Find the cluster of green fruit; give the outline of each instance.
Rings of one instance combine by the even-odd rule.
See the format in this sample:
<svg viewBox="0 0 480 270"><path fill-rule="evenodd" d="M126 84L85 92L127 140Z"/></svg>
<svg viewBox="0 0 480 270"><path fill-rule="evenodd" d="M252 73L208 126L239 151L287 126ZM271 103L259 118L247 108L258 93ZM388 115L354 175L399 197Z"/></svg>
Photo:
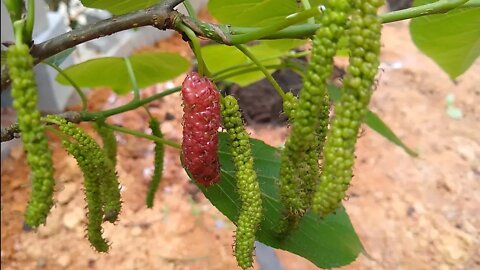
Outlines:
<svg viewBox="0 0 480 270"><path fill-rule="evenodd" d="M304 214L310 209L322 217L334 212L344 197L352 176L352 169L354 162L354 151L359 129L366 112L372 91L372 85L379 65L380 39L381 24L376 13L382 1L372 0L364 1L330 0L323 14L318 20L320 27L313 38L312 55L298 101L292 94L287 94L284 100L284 110L291 120L292 129L282 153L279 185L285 215L277 231L281 237L296 227ZM338 49L339 40L343 38L347 40L350 54L349 63L344 80L341 99L335 106L335 115L331 123L329 116L330 106L327 91L327 83L332 73L333 59Z"/></svg>

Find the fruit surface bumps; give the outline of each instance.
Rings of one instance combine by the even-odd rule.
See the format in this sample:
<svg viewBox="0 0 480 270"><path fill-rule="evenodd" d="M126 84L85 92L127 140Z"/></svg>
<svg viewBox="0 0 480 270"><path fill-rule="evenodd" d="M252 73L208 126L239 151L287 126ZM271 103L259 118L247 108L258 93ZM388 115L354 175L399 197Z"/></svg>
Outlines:
<svg viewBox="0 0 480 270"><path fill-rule="evenodd" d="M104 219L105 211L109 209L105 204L104 195L102 190L103 182L110 178L115 175L110 161L104 152L94 139L76 125L67 121L59 116L50 115L44 118L49 122L57 124L60 131L64 134L62 137L62 143L67 152L75 158L84 176L84 185L85 199L87 203L87 217L88 221L87 226L87 238L96 251L103 252L107 252L109 248L107 241L102 237L102 224Z"/></svg>
<svg viewBox="0 0 480 270"><path fill-rule="evenodd" d="M152 208L153 206L154 197L159 185L163 172L164 154L165 150L164 148L164 144L159 142L155 142L154 159L154 172L151 179L147 193L146 202L148 208ZM159 138L163 138L163 135L161 131L159 122L155 119L152 118L149 123L149 126L151 130L153 135Z"/></svg>
<svg viewBox="0 0 480 270"><path fill-rule="evenodd" d="M87 238L96 251L101 252L107 252L109 249L109 245L106 239L102 235L102 225L104 213L102 205L100 186L99 180L95 173L98 168L91 161L92 158L96 158L96 154L91 152L77 143L74 143L68 140L63 140L63 145L67 152L75 158L84 175L84 189L87 205L87 221L88 219L87 228Z"/></svg>
<svg viewBox="0 0 480 270"><path fill-rule="evenodd" d="M244 269L251 267L253 262L253 256L255 237L256 232L260 224L262 217L262 207L261 192L256 173L254 169L254 164L251 147L248 134L245 129L236 99L232 96L227 96L221 101L223 125L227 132L231 146L231 151L236 171L237 191L239 195L241 203L241 208L237 223L235 250L235 255L239 266Z"/></svg>
<svg viewBox="0 0 480 270"><path fill-rule="evenodd" d="M31 171L31 176L32 188L28 204L25 215L25 224L31 227L35 228L44 223L53 203L52 199L55 181L53 177L53 166L51 152L48 146L48 142L45 136L45 128L41 122L40 117L40 113L36 107L38 98L37 91L33 69L33 59L29 53L29 48L23 44L18 44L9 47L7 51L7 64L9 67L9 73L12 80L12 89L11 94L13 98L13 106L17 113L19 128L21 132L21 138L27 154L27 161Z"/></svg>
<svg viewBox="0 0 480 270"><path fill-rule="evenodd" d="M286 217L290 222L297 222L310 206L312 197L319 180L318 161L323 143L328 127L328 114L330 106L327 91L327 81L330 77L333 69L333 58L336 52L337 44L344 32L350 7L348 1L331 1L326 2L327 8L320 16L318 20L320 27L312 39L312 57L306 73L303 87L297 105L288 97L285 107L294 109L291 113L287 112L292 120L292 130L287 140L281 157L280 178L279 182L281 199L287 211ZM285 227L280 229L285 230Z"/></svg>
<svg viewBox="0 0 480 270"><path fill-rule="evenodd" d="M120 198L118 177L114 174L110 173L108 174L111 179L102 181L101 188L101 193L104 199L105 207L105 215L104 219L113 223L117 220L119 213L121 209L121 203ZM104 119L102 119L92 125L100 136L103 144L103 151L108 158L113 168L114 173L115 171L117 160L117 143L115 135L113 130L109 128L105 125ZM108 164L106 167L110 167ZM104 161L105 163L108 161Z"/></svg>
<svg viewBox="0 0 480 270"><path fill-rule="evenodd" d="M220 126L220 95L215 86L208 78L202 77L194 72L190 72L186 77L182 85L181 91L183 100L183 135L182 152L183 164L197 182L207 187L212 185L220 181L220 166L217 154L218 142L218 130Z"/></svg>
<svg viewBox="0 0 480 270"><path fill-rule="evenodd" d="M87 155L90 168L95 168L85 173L91 173L98 183L100 190L100 199L102 204L104 215L103 219L112 223L116 222L121 209L121 203L120 186L116 172L111 162L106 153L93 138L75 124L67 121L60 117L51 115L46 118L51 119L58 124L60 131L76 140L78 144Z"/></svg>
<svg viewBox="0 0 480 270"><path fill-rule="evenodd" d="M374 0L370 1L353 1L354 7L347 33L349 38L350 54L349 64L344 78L342 95L335 107L335 116L324 147L324 160L320 183L314 197L312 207L320 216L324 216L334 211L344 197L352 176L352 168L354 161L354 153L357 136L361 123L368 109L368 105L372 92L372 87L379 63L381 25L376 13L378 7L382 5L383 1Z"/></svg>

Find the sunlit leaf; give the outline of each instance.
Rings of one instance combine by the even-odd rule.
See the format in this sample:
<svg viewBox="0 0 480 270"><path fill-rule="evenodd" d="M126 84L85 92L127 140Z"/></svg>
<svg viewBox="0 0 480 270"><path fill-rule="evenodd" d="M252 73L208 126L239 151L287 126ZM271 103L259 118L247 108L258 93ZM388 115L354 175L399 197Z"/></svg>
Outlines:
<svg viewBox="0 0 480 270"><path fill-rule="evenodd" d="M453 79L464 73L475 61L480 56L480 8L476 8L464 9L458 8L445 14L426 16L412 19L410 26L410 32L413 40L417 47L424 53L431 58ZM428 0L416 0L415 5L424 4L435 1Z"/></svg>
<svg viewBox="0 0 480 270"><path fill-rule="evenodd" d="M106 57L94 59L71 66L64 70L70 78L76 82L81 87L109 87L119 94L125 94L132 90L132 84L128 75L124 59L120 57ZM187 70L189 66L190 62L178 54L174 53L144 52L146 53L135 54L129 57L139 86L141 88L157 83L169 80L178 76ZM57 81L68 86L68 81L61 76L57 76Z"/></svg>

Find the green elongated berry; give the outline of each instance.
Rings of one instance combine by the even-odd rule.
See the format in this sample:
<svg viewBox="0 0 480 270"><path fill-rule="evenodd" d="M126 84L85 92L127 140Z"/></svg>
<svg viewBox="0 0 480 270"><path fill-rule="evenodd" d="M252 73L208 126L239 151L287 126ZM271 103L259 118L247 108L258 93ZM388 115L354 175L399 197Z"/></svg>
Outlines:
<svg viewBox="0 0 480 270"><path fill-rule="evenodd" d="M254 169L252 152L248 134L245 129L236 99L232 96L227 96L221 100L221 111L224 128L226 129L231 145L231 151L236 171L237 189L241 203L241 208L237 223L235 250L235 255L239 266L244 269L251 267L253 262L253 252L256 232L260 224L262 217L262 207L261 192L256 173Z"/></svg>
<svg viewBox="0 0 480 270"><path fill-rule="evenodd" d="M326 10L317 21L321 26L314 36L312 42L312 57L306 73L298 104L291 97L287 96L285 107L292 123L292 131L286 142L281 158L280 177L279 183L281 200L286 209L285 220L279 224L279 233L284 234L296 226L298 222L311 205L312 197L319 181L319 167L318 162L322 148L324 139L328 129L328 115L330 106L327 91L327 81L331 76L333 68L333 58L336 52L337 42L342 37L347 21L349 8L349 2L345 0L329 0ZM288 113L289 107L292 111Z"/></svg>
<svg viewBox="0 0 480 270"><path fill-rule="evenodd" d="M348 32L350 51L350 62L344 78L342 95L335 107L335 116L324 147L324 161L320 184L315 193L312 207L320 216L324 216L334 211L344 197L352 176L352 167L354 163L354 154L357 135L362 121L368 109L369 102L372 92L372 87L379 63L381 25L376 13L377 8L382 5L384 1L374 0L368 1L354 1L354 8L349 25Z"/></svg>
<svg viewBox="0 0 480 270"><path fill-rule="evenodd" d="M93 126L102 139L103 146L103 150L105 151L113 166L114 167L116 167L117 159L117 141L113 130L107 127L102 123L104 122L97 122L99 123L94 123Z"/></svg>
<svg viewBox="0 0 480 270"><path fill-rule="evenodd" d="M155 195L162 177L163 171L164 153L165 151L163 143L155 142L155 148L154 153L155 151L154 162L154 172L151 179L148 190L146 199L146 203L148 208L152 208ZM152 118L149 123L149 126L151 130L153 135L160 138L163 138L163 135L161 131L159 122L155 119Z"/></svg>
<svg viewBox="0 0 480 270"><path fill-rule="evenodd" d="M121 199L118 178L114 167L107 155L94 139L76 125L58 116L48 116L47 119L58 124L60 130L67 135L75 139L81 147L82 147L86 150L96 154L97 158L89 160L96 169L93 171L98 180L104 213L104 220L114 223L116 221L121 210Z"/></svg>
<svg viewBox="0 0 480 270"><path fill-rule="evenodd" d="M102 225L104 212L102 206L102 204L99 179L98 179L96 171L98 168L96 164L92 160L102 155L101 154L90 151L90 149L84 147L78 143L74 143L68 140L63 140L63 144L68 153L75 158L84 175L84 190L86 198L88 212L87 215L88 222L87 227L87 238L93 247L99 252L107 252L109 248L108 241L102 237Z"/></svg>
<svg viewBox="0 0 480 270"><path fill-rule="evenodd" d="M31 227L35 228L45 223L48 214L53 204L53 193L55 181L53 175L53 168L52 157L44 131L45 129L40 120L40 113L36 107L38 98L37 91L33 69L33 59L29 53L29 48L23 44L17 44L8 48L7 53L7 64L9 68L9 73L12 80L12 89L11 94L14 100L13 106L17 113L19 128L22 134L21 138L27 154L27 161L31 171L32 188L27 208L25 214L25 224Z"/></svg>

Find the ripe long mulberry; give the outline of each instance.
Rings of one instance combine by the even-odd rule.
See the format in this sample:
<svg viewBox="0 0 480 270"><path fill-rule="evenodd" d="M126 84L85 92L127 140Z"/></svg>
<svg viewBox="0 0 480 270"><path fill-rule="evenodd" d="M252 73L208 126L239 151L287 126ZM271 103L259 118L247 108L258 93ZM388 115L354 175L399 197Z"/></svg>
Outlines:
<svg viewBox="0 0 480 270"><path fill-rule="evenodd" d="M182 153L184 166L191 174L196 181L207 187L220 181L220 167L217 154L218 140L218 130L220 126L220 95L215 86L208 78L202 76L192 71L185 79L182 85L183 109L184 113L183 118L183 134Z"/></svg>

